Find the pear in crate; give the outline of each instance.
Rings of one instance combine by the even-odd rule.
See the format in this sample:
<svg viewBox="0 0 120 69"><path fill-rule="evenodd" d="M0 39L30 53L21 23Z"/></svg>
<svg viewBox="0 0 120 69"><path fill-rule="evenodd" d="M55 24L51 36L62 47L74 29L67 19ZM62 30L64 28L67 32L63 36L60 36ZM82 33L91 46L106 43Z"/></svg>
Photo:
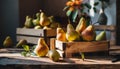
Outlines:
<svg viewBox="0 0 120 69"><path fill-rule="evenodd" d="M29 16L26 16L25 25L26 28L33 28L34 26L32 20L33 19Z"/></svg>
<svg viewBox="0 0 120 69"><path fill-rule="evenodd" d="M45 41L44 38L39 38L38 41L38 43L35 49L34 48L34 52L37 56L42 57L46 56L46 54L47 54L49 50L48 46Z"/></svg>
<svg viewBox="0 0 120 69"><path fill-rule="evenodd" d="M26 45L27 44L27 40L23 39L19 40L19 41L16 45L17 48L22 47L22 45Z"/></svg>
<svg viewBox="0 0 120 69"><path fill-rule="evenodd" d="M87 25L86 26L86 21L84 17L82 17L79 22L76 28L76 30L80 35L82 31L85 30L85 29Z"/></svg>
<svg viewBox="0 0 120 69"><path fill-rule="evenodd" d="M36 13L36 19L32 19L34 20L32 21L34 26L41 25L39 23L40 17L40 13Z"/></svg>
<svg viewBox="0 0 120 69"><path fill-rule="evenodd" d="M106 31L104 30L105 31L101 31L96 37L96 41L99 41L106 40Z"/></svg>
<svg viewBox="0 0 120 69"><path fill-rule="evenodd" d="M4 41L3 44L4 47L11 47L13 44L13 42L10 36L7 36Z"/></svg>
<svg viewBox="0 0 120 69"><path fill-rule="evenodd" d="M65 42L66 40L66 34L62 28L58 27L57 30L56 40L62 41Z"/></svg>
<svg viewBox="0 0 120 69"><path fill-rule="evenodd" d="M80 40L80 34L79 36L78 32L76 32L73 26L71 26L73 25L69 23L67 26L66 38L69 42L73 41L77 41Z"/></svg>
<svg viewBox="0 0 120 69"><path fill-rule="evenodd" d="M50 24L50 20L49 19L45 14L44 12L41 12L40 17L40 21L39 22L41 26L48 26Z"/></svg>
<svg viewBox="0 0 120 69"><path fill-rule="evenodd" d="M81 35L83 39L83 40L87 41L91 41L95 40L96 34L94 28L94 26L93 25L89 25L81 34Z"/></svg>

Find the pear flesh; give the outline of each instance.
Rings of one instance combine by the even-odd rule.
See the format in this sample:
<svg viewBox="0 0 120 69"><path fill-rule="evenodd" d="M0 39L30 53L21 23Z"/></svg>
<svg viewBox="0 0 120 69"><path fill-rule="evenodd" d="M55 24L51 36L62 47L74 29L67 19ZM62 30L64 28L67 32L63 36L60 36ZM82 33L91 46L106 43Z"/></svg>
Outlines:
<svg viewBox="0 0 120 69"><path fill-rule="evenodd" d="M103 31L99 33L96 37L96 41L99 41L106 40L106 31Z"/></svg>
<svg viewBox="0 0 120 69"><path fill-rule="evenodd" d="M38 43L35 49L34 48L34 52L37 56L42 57L46 56L46 54L47 54L49 50L48 46L45 41L44 38L39 38L38 41Z"/></svg>

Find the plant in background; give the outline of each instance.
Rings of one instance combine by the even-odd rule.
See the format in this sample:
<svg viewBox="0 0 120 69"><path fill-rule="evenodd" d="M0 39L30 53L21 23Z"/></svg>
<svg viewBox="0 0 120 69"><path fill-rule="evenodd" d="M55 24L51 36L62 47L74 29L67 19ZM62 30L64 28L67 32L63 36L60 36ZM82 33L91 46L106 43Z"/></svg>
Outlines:
<svg viewBox="0 0 120 69"><path fill-rule="evenodd" d="M76 22L76 19L79 15L79 17L83 16L87 17L88 15L89 10L91 9L91 5L89 4L89 0L68 0L66 3L66 5L63 10L66 11L66 15L67 15L71 22ZM94 5L93 10L94 8L94 12L96 12L96 8L95 5L96 7L99 3L100 2L95 2Z"/></svg>

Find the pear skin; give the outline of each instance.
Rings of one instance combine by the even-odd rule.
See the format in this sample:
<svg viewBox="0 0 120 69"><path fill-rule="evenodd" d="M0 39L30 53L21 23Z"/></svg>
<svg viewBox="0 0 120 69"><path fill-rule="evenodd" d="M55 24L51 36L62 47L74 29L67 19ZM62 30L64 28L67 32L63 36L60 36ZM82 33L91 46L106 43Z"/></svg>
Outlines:
<svg viewBox="0 0 120 69"><path fill-rule="evenodd" d="M96 34L95 30L94 29L93 25L89 25L81 34L81 35L83 39L83 40L87 41L91 41L95 40Z"/></svg>
<svg viewBox="0 0 120 69"><path fill-rule="evenodd" d="M7 36L4 41L3 44L4 47L11 47L13 44L13 42L10 36Z"/></svg>
<svg viewBox="0 0 120 69"><path fill-rule="evenodd" d="M82 17L79 22L76 28L76 30L80 35L82 31L85 30L87 25L86 26L86 22L85 18Z"/></svg>
<svg viewBox="0 0 120 69"><path fill-rule="evenodd" d="M95 40L98 41L106 40L106 31L102 31L97 35Z"/></svg>
<svg viewBox="0 0 120 69"><path fill-rule="evenodd" d="M67 26L66 38L69 42L76 41L80 40L80 34L79 36L78 32L76 32L73 26L71 26L73 25L69 23Z"/></svg>
<svg viewBox="0 0 120 69"><path fill-rule="evenodd" d="M16 45L17 48L22 47L22 45L26 45L27 44L27 40L23 39L21 39Z"/></svg>
<svg viewBox="0 0 120 69"><path fill-rule="evenodd" d="M39 22L41 26L48 26L50 24L50 20L49 19L45 14L44 12L41 12L40 17L40 21Z"/></svg>
<svg viewBox="0 0 120 69"><path fill-rule="evenodd" d="M35 49L34 48L34 52L37 56L42 57L46 56L46 54L47 54L49 50L48 46L45 41L44 38L39 38L38 41L38 43Z"/></svg>
<svg viewBox="0 0 120 69"><path fill-rule="evenodd" d="M62 28L57 28L57 32L56 39L60 41L66 42L66 34Z"/></svg>

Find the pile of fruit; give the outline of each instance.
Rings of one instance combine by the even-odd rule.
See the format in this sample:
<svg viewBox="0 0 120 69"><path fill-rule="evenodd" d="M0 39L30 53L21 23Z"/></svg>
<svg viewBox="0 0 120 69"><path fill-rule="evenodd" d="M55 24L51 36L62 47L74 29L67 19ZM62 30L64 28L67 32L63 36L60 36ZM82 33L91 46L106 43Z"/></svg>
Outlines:
<svg viewBox="0 0 120 69"><path fill-rule="evenodd" d="M94 29L94 24L91 24L87 26L87 25L86 21L84 17L80 18L80 20L78 24L74 30L74 28L70 22L70 20L67 26L67 28L66 32L61 28L57 28L57 32L56 39L60 41L66 42L79 41L99 41L106 40L106 31L105 30L100 32L99 34L96 34L95 27Z"/></svg>
<svg viewBox="0 0 120 69"><path fill-rule="evenodd" d="M43 12L41 11L37 13L36 12L36 16L37 17L33 18L29 16L26 16L26 19L24 24L24 28L28 28L41 29L48 29L52 28L53 29L58 27L59 25L59 23L55 20L54 16L48 16L50 17L46 16L47 15Z"/></svg>

